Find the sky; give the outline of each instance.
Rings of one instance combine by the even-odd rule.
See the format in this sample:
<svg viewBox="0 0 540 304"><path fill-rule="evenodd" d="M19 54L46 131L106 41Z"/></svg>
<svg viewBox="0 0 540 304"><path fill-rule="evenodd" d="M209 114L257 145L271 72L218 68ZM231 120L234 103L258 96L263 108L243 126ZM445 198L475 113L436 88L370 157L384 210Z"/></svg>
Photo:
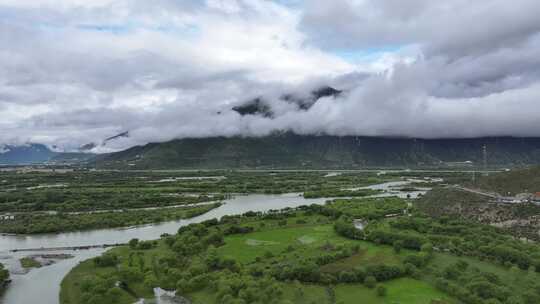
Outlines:
<svg viewBox="0 0 540 304"><path fill-rule="evenodd" d="M453 0L443 1L419 0L113 0L0 0L0 146L29 143L44 143L58 150L73 151L88 143L97 143L92 152L111 152L137 145L188 137L233 136L264 136L277 131L290 131L300 134L315 134L428 138L452 138L494 136L540 136L540 0ZM323 86L331 86L344 92L340 96L321 98L307 111L281 98L285 93L302 97ZM241 115L232 108L260 96L275 114L270 117L261 115ZM128 130L130 135L100 145L105 139Z"/></svg>

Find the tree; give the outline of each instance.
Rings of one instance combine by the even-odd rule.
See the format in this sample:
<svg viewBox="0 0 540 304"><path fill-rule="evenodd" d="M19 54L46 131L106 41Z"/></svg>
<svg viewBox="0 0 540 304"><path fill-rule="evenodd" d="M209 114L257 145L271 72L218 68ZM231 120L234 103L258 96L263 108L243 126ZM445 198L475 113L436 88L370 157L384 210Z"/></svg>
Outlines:
<svg viewBox="0 0 540 304"><path fill-rule="evenodd" d="M210 246L207 251L207 254L205 258L205 262L209 269L218 269L220 266L220 258L219 256L216 248L212 246Z"/></svg>
<svg viewBox="0 0 540 304"><path fill-rule="evenodd" d="M0 286L3 285L3 282L8 280L9 278L9 271L5 269L4 268L3 264L0 263Z"/></svg>
<svg viewBox="0 0 540 304"><path fill-rule="evenodd" d="M152 288L152 289L159 286L159 283L156 277L153 273L147 273L144 279L144 285L148 287L148 288Z"/></svg>
<svg viewBox="0 0 540 304"><path fill-rule="evenodd" d="M108 303L118 303L118 302L121 297L123 293L123 290L118 287L112 287L112 288L108 290L105 296L108 301Z"/></svg>
<svg viewBox="0 0 540 304"><path fill-rule="evenodd" d="M96 266L101 267L111 267L116 265L118 261L118 257L114 254L110 253L106 253L99 257L94 258L94 262Z"/></svg>
<svg viewBox="0 0 540 304"><path fill-rule="evenodd" d="M422 268L420 267L424 266L425 261L424 260L420 255L416 254L412 254L405 257L404 262L406 264L411 264L417 267L418 268Z"/></svg>
<svg viewBox="0 0 540 304"><path fill-rule="evenodd" d="M421 251L426 254L431 255L433 251L433 245L430 243L426 243L421 246Z"/></svg>
<svg viewBox="0 0 540 304"><path fill-rule="evenodd" d="M375 277L378 282L386 281L389 280L400 277L404 274L404 271L400 268L401 267L381 264L379 265L371 265L366 268L366 273L370 276L371 276Z"/></svg>
<svg viewBox="0 0 540 304"><path fill-rule="evenodd" d="M138 243L139 243L139 239L135 238L131 239L128 243L130 248L133 249L137 249Z"/></svg>
<svg viewBox="0 0 540 304"><path fill-rule="evenodd" d="M137 248L143 250L147 250L153 248L155 245L156 244L152 241L140 241L142 242L138 242L138 244Z"/></svg>
<svg viewBox="0 0 540 304"><path fill-rule="evenodd" d="M5 270L3 264L0 263L0 295L2 294L3 290L8 282L9 278L9 272L6 268Z"/></svg>
<svg viewBox="0 0 540 304"><path fill-rule="evenodd" d="M118 271L118 274L121 281L128 282L139 282L143 280L143 274L140 272L135 268L129 267L125 267L121 266Z"/></svg>
<svg viewBox="0 0 540 304"><path fill-rule="evenodd" d="M468 268L469 264L465 261L463 260L459 260L456 264L456 268L457 268L462 271L464 271Z"/></svg>

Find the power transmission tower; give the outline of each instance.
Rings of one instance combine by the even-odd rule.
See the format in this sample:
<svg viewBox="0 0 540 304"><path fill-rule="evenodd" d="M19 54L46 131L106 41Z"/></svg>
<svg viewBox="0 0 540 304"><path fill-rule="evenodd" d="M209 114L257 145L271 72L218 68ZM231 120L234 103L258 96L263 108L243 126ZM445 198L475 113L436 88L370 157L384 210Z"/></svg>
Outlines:
<svg viewBox="0 0 540 304"><path fill-rule="evenodd" d="M487 170L487 146L485 145L483 145L483 169L486 170Z"/></svg>

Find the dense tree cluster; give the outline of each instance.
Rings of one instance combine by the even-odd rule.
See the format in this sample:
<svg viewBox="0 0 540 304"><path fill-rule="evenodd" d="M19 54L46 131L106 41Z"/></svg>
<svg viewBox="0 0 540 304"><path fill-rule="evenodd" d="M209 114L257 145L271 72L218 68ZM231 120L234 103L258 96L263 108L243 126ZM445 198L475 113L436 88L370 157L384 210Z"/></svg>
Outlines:
<svg viewBox="0 0 540 304"><path fill-rule="evenodd" d="M439 251L488 259L501 265L508 267L514 265L524 270L532 267L540 273L540 253L536 244L522 242L505 233L501 229L460 219L452 219L444 217L436 219L418 216L401 218L390 223L393 232L387 232L376 230L370 232L368 238L372 240L385 239L384 243L389 243L392 236L407 234L409 238L418 240L411 243L416 248L418 244L431 243Z"/></svg>
<svg viewBox="0 0 540 304"><path fill-rule="evenodd" d="M146 188L135 189L111 188L91 190L80 188L73 189L69 188L58 187L56 188L31 190L26 189L17 191L5 192L0 192L0 212L15 212L48 211L68 212L85 211L131 209L150 207L162 207L176 205L193 204L223 199L225 196L219 195L216 197L202 194L197 196L186 196L172 192L164 191L156 191Z"/></svg>
<svg viewBox="0 0 540 304"><path fill-rule="evenodd" d="M94 262L97 267L111 267L116 266L117 262L118 264L118 259L117 255L108 253L107 253L93 259Z"/></svg>
<svg viewBox="0 0 540 304"><path fill-rule="evenodd" d="M427 243L427 239L417 235L412 235L408 233L401 232L389 231L381 229L375 229L368 232L367 236L367 240L380 244L393 245L397 242L400 242L401 247L413 250L420 250L423 244Z"/></svg>
<svg viewBox="0 0 540 304"><path fill-rule="evenodd" d="M4 221L0 221L0 231L4 232L22 234L47 233L53 233L65 231L70 231L109 228L138 225L168 221L194 217L205 213L212 209L219 207L219 203L198 206L194 207L184 207L150 210L134 210L119 212L72 214L59 213L54 215L50 214L36 214L32 213L16 215L14 220Z"/></svg>
<svg viewBox="0 0 540 304"><path fill-rule="evenodd" d="M460 261L443 269L441 276L436 281L436 286L440 289L454 296L464 303L472 304L493 303L540 303L540 284L535 288L531 288L530 292L521 295L517 294L511 289L496 275L492 273L482 272L477 267L469 266L467 262Z"/></svg>
<svg viewBox="0 0 540 304"><path fill-rule="evenodd" d="M347 238L359 240L365 238L364 234L362 230L358 229L354 226L352 221L346 218L341 218L335 222L334 225L334 229L336 233Z"/></svg>
<svg viewBox="0 0 540 304"><path fill-rule="evenodd" d="M99 276L90 276L86 278L80 283L82 295L81 299L81 304L113 304L117 303L120 298L123 291L120 287L115 286L116 281L116 277L109 277Z"/></svg>
<svg viewBox="0 0 540 304"><path fill-rule="evenodd" d="M407 205L405 201L401 199L393 197L388 198L380 198L358 199L343 200L341 199L336 200L328 204L329 207L340 212L351 218L369 220L375 220L382 219L389 215L401 215L406 208L407 210Z"/></svg>

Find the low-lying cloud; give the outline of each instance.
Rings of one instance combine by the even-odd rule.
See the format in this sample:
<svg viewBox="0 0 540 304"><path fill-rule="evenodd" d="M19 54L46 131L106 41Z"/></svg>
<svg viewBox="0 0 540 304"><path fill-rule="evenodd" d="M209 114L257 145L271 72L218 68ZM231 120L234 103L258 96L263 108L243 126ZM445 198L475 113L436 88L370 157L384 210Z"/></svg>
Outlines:
<svg viewBox="0 0 540 304"><path fill-rule="evenodd" d="M163 0L150 2L135 0L110 1L46 0L37 5L35 1L0 1L0 141L5 144L44 143L70 151L129 130L129 135L95 147L96 152L114 151L135 145L187 137L236 136L263 136L279 130L307 134L423 137L540 136L540 56L540 19L535 15L540 9L539 1L523 0L511 2L499 0L477 1L456 0L441 2L422 0L409 1L383 0L295 1L293 5L283 1L243 0L171 1ZM329 85L344 92L338 96L321 98L307 110L282 98L286 93L305 99L314 89ZM241 115L232 109L259 96L272 110L273 115Z"/></svg>

